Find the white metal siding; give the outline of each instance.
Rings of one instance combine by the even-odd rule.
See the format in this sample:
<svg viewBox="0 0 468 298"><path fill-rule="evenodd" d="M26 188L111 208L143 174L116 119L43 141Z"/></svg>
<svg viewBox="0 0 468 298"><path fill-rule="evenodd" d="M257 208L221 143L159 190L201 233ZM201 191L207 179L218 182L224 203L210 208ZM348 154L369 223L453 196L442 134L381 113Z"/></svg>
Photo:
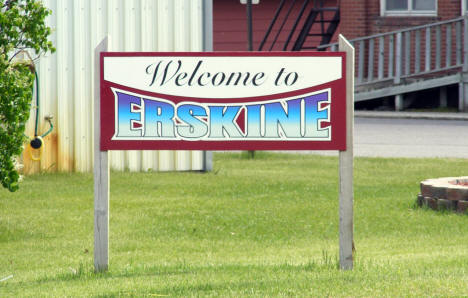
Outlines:
<svg viewBox="0 0 468 298"><path fill-rule="evenodd" d="M92 118L94 48L106 35L110 35L110 51L203 51L203 0L43 0L44 4L53 11L47 22L53 30L52 40L57 49L56 53L41 58L37 65L40 82L40 97L39 134L49 129L44 117L53 114L54 131L44 139L44 153L40 162L30 161L31 148L26 148L23 160L26 174L42 170L75 171L84 172L92 170L93 164L93 116ZM111 169L136 171L145 170L165 171L174 170L201 170L203 166L203 153L199 151L113 151L110 155ZM27 127L27 135L34 135L34 110Z"/></svg>

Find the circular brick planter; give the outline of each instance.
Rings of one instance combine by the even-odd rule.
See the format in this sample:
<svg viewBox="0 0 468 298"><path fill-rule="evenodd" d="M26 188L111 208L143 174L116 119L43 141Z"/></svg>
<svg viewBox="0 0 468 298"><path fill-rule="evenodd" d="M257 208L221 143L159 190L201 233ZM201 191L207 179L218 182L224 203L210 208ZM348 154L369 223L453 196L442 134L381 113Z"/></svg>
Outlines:
<svg viewBox="0 0 468 298"><path fill-rule="evenodd" d="M429 179L421 182L420 186L421 192L418 196L417 203L420 206L427 206L435 210L453 210L464 214L468 208L468 176L463 177L452 177Z"/></svg>

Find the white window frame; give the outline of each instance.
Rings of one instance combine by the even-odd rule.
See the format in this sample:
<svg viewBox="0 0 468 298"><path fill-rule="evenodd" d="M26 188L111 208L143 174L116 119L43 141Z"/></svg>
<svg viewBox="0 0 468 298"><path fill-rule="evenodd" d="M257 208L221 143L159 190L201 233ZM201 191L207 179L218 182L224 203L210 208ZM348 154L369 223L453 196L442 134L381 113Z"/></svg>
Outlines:
<svg viewBox="0 0 468 298"><path fill-rule="evenodd" d="M380 0L380 8L381 16L437 16L438 8L438 1L436 0L432 0L435 1L435 10L413 10L413 0L408 0L408 4L409 6L408 10L399 11L393 10L386 10L386 4L387 0ZM463 2L464 4L464 0L462 0Z"/></svg>
<svg viewBox="0 0 468 298"><path fill-rule="evenodd" d="M462 16L467 15L467 10L468 8L466 4L466 0L461 0L462 4L461 2L461 9L462 7L461 14Z"/></svg>

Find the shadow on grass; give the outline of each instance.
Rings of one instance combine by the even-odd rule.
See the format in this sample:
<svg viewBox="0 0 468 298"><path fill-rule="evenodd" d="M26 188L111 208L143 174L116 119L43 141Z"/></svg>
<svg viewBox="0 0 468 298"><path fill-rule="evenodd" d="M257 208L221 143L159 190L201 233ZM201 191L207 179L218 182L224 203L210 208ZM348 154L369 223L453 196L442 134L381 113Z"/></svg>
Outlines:
<svg viewBox="0 0 468 298"><path fill-rule="evenodd" d="M227 276L224 280L214 280L210 282L206 282L203 278L198 280L189 280L188 283L171 285L165 285L143 289L125 290L116 291L99 296L100 297L110 297L131 296L139 297L148 296L202 296L209 295L220 296L232 294L240 295L253 295L257 294L266 295L269 293L276 295L297 295L296 289L290 289L291 280L291 276L296 276L297 273L308 273L329 272L335 274L346 273L339 270L339 263L337 257L333 257L325 251L323 251L321 260L313 261L299 265L295 264L287 263L275 265L230 265L208 266L189 267L190 273L195 276L200 274L206 272L220 276ZM309 286L309 280L307 279L304 285ZM251 276L261 277L256 279Z"/></svg>
<svg viewBox="0 0 468 298"><path fill-rule="evenodd" d="M328 272L339 273L338 259L324 251L321 260L300 264L285 263L275 265L263 264L247 265L237 264L196 266L185 263L171 266L158 265L154 266L126 267L119 271L112 271L105 273L96 273L90 268L79 270L75 273L58 274L46 279L38 280L38 282L88 281L103 279L137 279L143 277L159 277L160 284L156 285L136 287L132 289L122 289L114 291L107 289L105 293L100 294L96 297L117 297L177 296L208 295L206 294L222 295L230 292L246 294L267 293L271 291L275 293L288 294L288 286L291 281L291 277L299 273L307 274L315 272ZM171 278L176 275L188 275L179 282L170 282ZM167 279L163 277L169 277L169 283Z"/></svg>
<svg viewBox="0 0 468 298"><path fill-rule="evenodd" d="M79 280L90 280L97 279L118 278L122 278L144 276L165 276L187 274L196 272L196 267L192 267L183 265L167 266L149 266L133 268L131 267L126 267L119 271L112 270L105 272L95 272L93 266L80 264L77 269L69 267L68 270L63 270L55 275L51 275L40 278L35 281L37 283Z"/></svg>
<svg viewBox="0 0 468 298"><path fill-rule="evenodd" d="M35 280L35 283L42 283L62 281L85 280L128 278L155 276L196 275L202 273L240 273L262 271L273 273L278 272L304 272L339 271L339 262L337 257L331 255L326 251L322 251L322 259L315 261L315 260L302 264L285 263L276 265L266 264L245 265L239 264L214 265L198 266L184 263L172 265L135 266L137 267L127 266L117 271L111 270L107 272L94 272L93 266L80 263L77 268L69 268L56 274L43 277Z"/></svg>

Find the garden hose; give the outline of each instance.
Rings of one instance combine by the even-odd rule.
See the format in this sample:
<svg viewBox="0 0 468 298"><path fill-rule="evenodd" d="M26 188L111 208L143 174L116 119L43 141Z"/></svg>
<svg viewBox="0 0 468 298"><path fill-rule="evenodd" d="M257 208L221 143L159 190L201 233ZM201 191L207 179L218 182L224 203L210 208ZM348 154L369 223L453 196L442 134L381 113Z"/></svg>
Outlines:
<svg viewBox="0 0 468 298"><path fill-rule="evenodd" d="M38 126L39 112L40 105L39 104L39 80L38 75L36 70L34 69L35 80L36 86L36 106L35 121L35 125L34 136L37 137Z"/></svg>
<svg viewBox="0 0 468 298"><path fill-rule="evenodd" d="M34 68L36 90L35 88L36 100L35 125L34 134L34 138L30 141L30 145L32 149L30 152L31 159L34 161L40 161L42 157L43 153L43 142L44 144L43 138L52 132L53 128L52 120L52 116L46 116L45 118L49 123L49 127L48 131L41 135L38 135L39 116L40 102L39 81L39 77L36 70ZM39 150L39 156L34 156L32 150Z"/></svg>
<svg viewBox="0 0 468 298"><path fill-rule="evenodd" d="M49 122L49 126L50 126L48 131L40 136L43 138L47 136L47 135L51 133L54 127L51 120L52 120L53 117L51 116L46 116L45 119L46 120Z"/></svg>

